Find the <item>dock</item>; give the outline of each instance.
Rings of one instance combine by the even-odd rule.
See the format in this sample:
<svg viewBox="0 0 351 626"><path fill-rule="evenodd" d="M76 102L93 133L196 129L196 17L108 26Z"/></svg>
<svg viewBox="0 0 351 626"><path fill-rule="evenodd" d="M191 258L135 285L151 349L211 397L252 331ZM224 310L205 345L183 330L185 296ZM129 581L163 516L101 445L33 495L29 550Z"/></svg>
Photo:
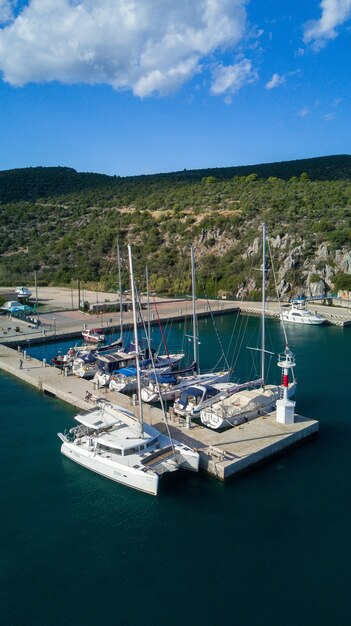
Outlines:
<svg viewBox="0 0 351 626"><path fill-rule="evenodd" d="M295 424L287 425L277 423L273 412L222 432L213 431L193 422L190 429L182 418L172 417L168 420L171 436L197 450L200 455L200 467L212 475L222 480L252 467L284 451L300 442L317 434L319 426L318 421L295 415ZM90 410L97 400L101 399L137 412L138 407L133 406L133 399L123 394L105 388L93 391L91 382L72 375L66 375L62 370L46 364L4 344L0 344L0 369L37 389L41 392L64 401L80 410ZM163 432L167 431L162 410L149 405L144 405L144 420ZM91 401L86 401L86 392L92 394Z"/></svg>
<svg viewBox="0 0 351 626"><path fill-rule="evenodd" d="M308 302L308 309L319 314L325 319L325 323L341 327L345 327L351 325L351 309L340 307L320 305ZM262 304L259 302L239 302L240 309L240 313L247 315L260 316L262 312ZM274 301L267 301L265 309L265 316L269 318L280 319L279 303Z"/></svg>

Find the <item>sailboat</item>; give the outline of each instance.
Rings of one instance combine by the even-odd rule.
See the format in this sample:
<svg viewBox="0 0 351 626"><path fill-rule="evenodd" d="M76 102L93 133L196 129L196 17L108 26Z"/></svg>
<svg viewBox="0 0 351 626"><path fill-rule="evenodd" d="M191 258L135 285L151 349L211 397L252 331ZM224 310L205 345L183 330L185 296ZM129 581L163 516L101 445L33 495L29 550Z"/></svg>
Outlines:
<svg viewBox="0 0 351 626"><path fill-rule="evenodd" d="M269 412L273 410L277 402L282 396L282 389L280 385L267 385L265 381L265 357L267 352L265 344L266 266L266 227L263 223L263 254L262 277L262 306L261 360L261 378L239 385L233 392L210 403L200 411L200 418L203 425L216 430L231 426L235 426ZM287 361L292 369L295 365L294 356L289 348L287 338L285 333L286 346L284 354L278 359L278 366L282 367ZM296 382L289 383L284 379L287 398L294 396L296 386Z"/></svg>
<svg viewBox="0 0 351 626"><path fill-rule="evenodd" d="M230 371L211 372L200 374L198 371L194 373L198 368L198 338L196 308L195 262L193 245L191 247L192 286L193 328L193 363L191 367L192 372L185 375L185 372L180 372L150 376L148 384L142 387L141 396L144 402L149 403L158 402L160 399L168 401L176 400L184 390L193 384L207 384L224 383L229 381Z"/></svg>
<svg viewBox="0 0 351 626"><path fill-rule="evenodd" d="M198 471L199 463L199 454L184 444L173 440L168 436L161 434L156 428L144 423L141 398L139 393L139 417L119 406L107 402L99 401L97 407L83 414L76 416L77 425L64 434L57 433L62 442L61 452L75 462L105 477L138 490L154 495L158 494L159 479L164 473L176 471L180 468ZM139 353L135 293L131 247L128 246L131 286L132 290L134 337L136 352ZM139 359L135 359L138 378L138 388L140 391L140 370Z"/></svg>

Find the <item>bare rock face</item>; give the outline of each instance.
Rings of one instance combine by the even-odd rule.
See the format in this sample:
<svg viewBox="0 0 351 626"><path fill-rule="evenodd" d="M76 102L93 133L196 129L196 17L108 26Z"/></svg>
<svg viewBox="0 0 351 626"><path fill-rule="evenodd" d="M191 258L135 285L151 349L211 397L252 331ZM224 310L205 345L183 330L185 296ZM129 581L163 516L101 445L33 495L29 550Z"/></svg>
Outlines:
<svg viewBox="0 0 351 626"><path fill-rule="evenodd" d="M349 252L344 255L343 256L341 261L339 264L342 271L348 274L351 274L351 252Z"/></svg>
<svg viewBox="0 0 351 626"><path fill-rule="evenodd" d="M245 285L241 286L238 290L235 296L239 299L243 299L252 291L256 289L256 281L253 279L249 279L246 283Z"/></svg>
<svg viewBox="0 0 351 626"><path fill-rule="evenodd" d="M342 250L339 249L335 251L335 262L338 263L339 263L342 257Z"/></svg>
<svg viewBox="0 0 351 626"><path fill-rule="evenodd" d="M309 282L308 285L308 290L310 295L313 296L321 296L325 294L328 290L328 287L323 279L318 280L320 281L314 282Z"/></svg>
<svg viewBox="0 0 351 626"><path fill-rule="evenodd" d="M279 234L274 238L269 239L270 243L270 244L273 249L286 249L288 242L291 246L294 242L294 240L292 240L286 233L282 238Z"/></svg>
<svg viewBox="0 0 351 626"><path fill-rule="evenodd" d="M317 257L324 260L327 260L329 256L329 250L326 244L321 244L318 249L317 253Z"/></svg>
<svg viewBox="0 0 351 626"><path fill-rule="evenodd" d="M249 246L246 251L242 256L244 257L242 258L248 258L252 256L253 255L258 254L259 248L259 239L258 237L253 241L252 245Z"/></svg>
<svg viewBox="0 0 351 626"><path fill-rule="evenodd" d="M279 297L285 296L287 294L291 291L291 284L288 282L283 278L278 286L278 291Z"/></svg>

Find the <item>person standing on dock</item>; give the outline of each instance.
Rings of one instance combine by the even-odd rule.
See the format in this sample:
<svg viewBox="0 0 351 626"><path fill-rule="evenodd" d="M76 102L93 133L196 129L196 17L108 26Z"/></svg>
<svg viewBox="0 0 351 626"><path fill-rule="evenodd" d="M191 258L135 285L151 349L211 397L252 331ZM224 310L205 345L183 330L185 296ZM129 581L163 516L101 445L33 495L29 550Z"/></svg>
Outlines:
<svg viewBox="0 0 351 626"><path fill-rule="evenodd" d="M19 369L23 369L23 360L21 357L19 360Z"/></svg>

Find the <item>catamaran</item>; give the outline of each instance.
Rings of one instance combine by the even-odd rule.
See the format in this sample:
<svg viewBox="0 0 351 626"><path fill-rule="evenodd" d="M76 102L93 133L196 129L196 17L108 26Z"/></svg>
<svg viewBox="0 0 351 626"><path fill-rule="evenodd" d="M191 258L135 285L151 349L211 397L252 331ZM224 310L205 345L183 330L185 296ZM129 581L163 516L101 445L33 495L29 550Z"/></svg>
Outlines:
<svg viewBox="0 0 351 626"><path fill-rule="evenodd" d="M180 468L197 471L199 466L199 454L187 446L171 439L167 436L163 435L155 428L145 423L140 423L133 413L119 406L101 401L97 407L90 411L76 416L77 425L64 434L58 434L62 442L61 451L64 455L79 464L105 477L133 488L150 494L157 495L160 477L167 472L173 472Z"/></svg>

